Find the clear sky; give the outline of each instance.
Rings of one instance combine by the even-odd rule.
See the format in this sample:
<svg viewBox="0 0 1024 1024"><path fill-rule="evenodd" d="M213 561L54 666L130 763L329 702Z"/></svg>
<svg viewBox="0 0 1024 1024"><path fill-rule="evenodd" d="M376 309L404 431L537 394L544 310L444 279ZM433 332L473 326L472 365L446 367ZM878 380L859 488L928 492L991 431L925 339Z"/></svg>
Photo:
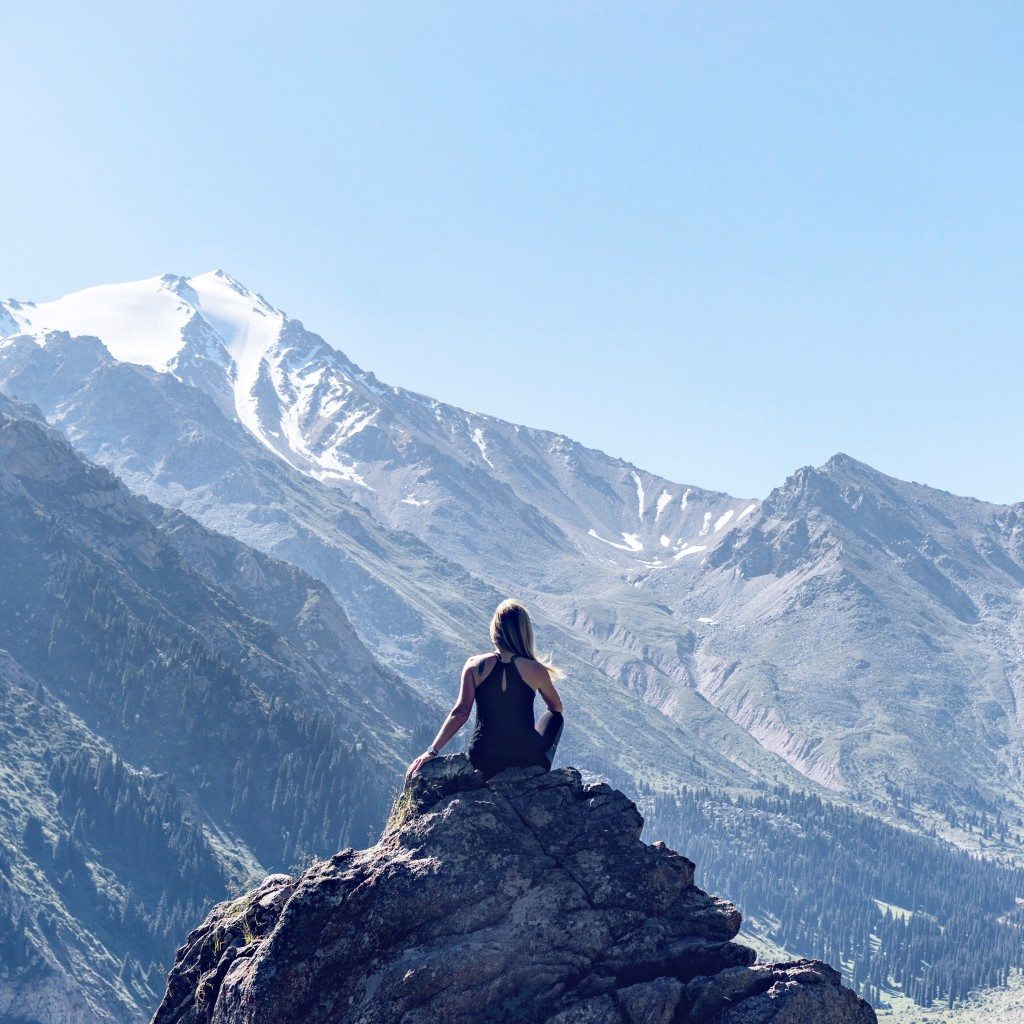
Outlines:
<svg viewBox="0 0 1024 1024"><path fill-rule="evenodd" d="M0 294L41 301L96 283L223 268L385 380L476 410L559 431L681 482L761 497L800 465L821 463L840 449L891 474L992 500L1024 500L1024 6L1017 2L779 3L484 2L335 5L294 2L55 3L44 0L5 7L0 82Z"/></svg>

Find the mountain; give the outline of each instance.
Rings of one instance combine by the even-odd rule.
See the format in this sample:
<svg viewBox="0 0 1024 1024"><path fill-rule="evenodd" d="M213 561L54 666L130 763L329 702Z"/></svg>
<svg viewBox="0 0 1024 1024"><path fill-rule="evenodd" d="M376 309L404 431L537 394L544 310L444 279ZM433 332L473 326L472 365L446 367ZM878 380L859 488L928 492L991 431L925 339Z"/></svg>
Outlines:
<svg viewBox="0 0 1024 1024"><path fill-rule="evenodd" d="M324 585L286 563L272 559L128 492L109 472L87 463L29 407L0 397L0 705L0 949L0 1013L9 1019L56 1022L133 1021L154 1002L164 963L180 933L229 885L262 868L286 866L313 851L368 840L389 805L403 766L432 726L431 708L396 675L375 662Z"/></svg>
<svg viewBox="0 0 1024 1024"><path fill-rule="evenodd" d="M0 342L0 385L10 393L35 402L86 456L105 465L136 491L162 504L176 506L205 525L301 567L326 582L375 656L413 682L440 707L454 698L459 671L467 655L488 647L487 626L491 611L509 592L528 593L465 568L409 533L385 525L338 487L328 486L288 465L202 391L169 373L115 360L98 340L51 332L40 336L14 335ZM796 783L798 776L677 678L680 647L688 642L663 607L600 566L578 608L564 618L558 605L562 588L535 601L541 635L556 646L570 674L567 697L578 696L572 734L566 736L566 753L621 784L642 775L681 783L708 780L735 786L750 782L752 765L760 775ZM640 621L629 632L606 624L603 608L621 619L633 614ZM738 755L722 756L721 735ZM644 656L657 643L668 653ZM638 704L635 690L653 695Z"/></svg>
<svg viewBox="0 0 1024 1024"><path fill-rule="evenodd" d="M1021 724L1015 707L1024 675L1020 586L1024 573L1020 506L997 506L894 480L846 456L800 470L761 503L673 483L562 437L459 409L383 383L222 271L185 278L171 275L82 291L50 303L8 302L6 315L23 333L0 342L0 386L39 405L86 454L113 469L135 489L307 569L328 582L373 651L443 700L468 630L480 633L493 598L512 591L562 627L550 639L597 671L607 697L601 716L624 690L688 733L687 742L723 755L742 772L793 784L796 776L852 798L896 806L891 780L897 779L926 823L953 807L1022 803ZM406 561L395 574L340 537L332 522L344 514L346 531ZM651 743L643 754L598 762L598 771L635 773ZM577 757L608 746L597 723ZM362 572L338 564L340 545ZM435 618L421 613L440 599L448 603ZM618 743L633 730L615 729Z"/></svg>
<svg viewBox="0 0 1024 1024"><path fill-rule="evenodd" d="M678 609L699 609L709 620L695 656L696 686L709 701L812 779L843 793L892 797L894 788L923 814L946 807L1021 807L1024 727L1019 708L1024 689L1024 505L1001 506L894 479L842 454L817 469L804 467L775 489L750 517L710 550L699 574L649 573L641 586Z"/></svg>
<svg viewBox="0 0 1024 1024"><path fill-rule="evenodd" d="M921 1002L986 985L1010 965L999 917L1013 923L1015 878L955 880L959 862L942 859L948 845L1024 863L1024 790L1020 775L1021 506L997 506L898 481L840 454L818 469L805 466L760 502L676 484L554 434L462 410L379 382L321 339L222 273L91 289L52 303L7 302L7 335L0 342L0 389L36 404L82 455L109 468L133 491L322 580L372 658L408 681L437 715L451 699L465 655L485 648L488 613L502 596L519 596L534 610L541 641L568 671L565 757L637 793L656 835L675 836L688 811L684 792L712 792L730 821L737 852L728 888L745 892L750 923L774 942L796 941L758 867L774 826L805 837L781 865L780 887L797 893L787 912L807 916L795 953L832 957L839 928L861 991L885 998L879 975L887 955L867 957L883 928L871 908L892 904L959 935L961 906L926 897L890 856L880 856L880 874L841 870L844 825L874 836L879 815L898 832L885 834L886 851L900 851L905 830L925 843L914 855L943 866L940 876L997 922L974 935L958 966L936 977L926 961L935 952L922 924L897 972ZM274 612L261 581L242 572L215 585L260 618ZM149 513L199 574L214 571L219 561L186 543L196 526L176 530L172 512ZM828 858L835 900L802 895L809 856ZM780 808L764 816L743 801L780 793ZM836 818L803 799L808 795L836 806Z"/></svg>
<svg viewBox="0 0 1024 1024"><path fill-rule="evenodd" d="M617 683L648 694L648 701L683 727L703 710L694 707L692 682L678 647L691 639L660 603L628 591L622 569L692 561L753 511L758 503L672 482L559 435L460 409L384 383L220 270L188 278L168 275L128 284L91 288L47 304L8 303L9 315L44 348L55 330L79 340L95 335L118 363L143 365L204 392L225 418L277 458L267 474L280 477L283 462L322 503L328 489L369 510L378 523L418 537L431 555L464 568L499 591L513 591L585 638L587 649L613 639L612 650L590 658ZM202 514L193 497L198 479L232 467L207 439L166 435L187 412L169 408L143 439L127 438L117 407L136 403L110 386L98 423L77 423L72 440L156 501L180 506L213 527L290 559L325 579L344 601L343 585L302 542L269 547L254 530ZM8 341L4 363L33 362L26 381L4 372L4 386L39 403L51 415L58 404L70 425L89 396L68 394L84 377L83 352L59 354L60 372L31 351L31 340ZM419 644L365 620L358 625L377 653L428 685L451 675L452 663L415 665ZM131 460L146 445L153 453L142 473L127 477ZM735 730L734 755L748 761L761 757ZM482 618L476 595L468 594L471 622ZM265 516L276 495L265 494L255 514ZM176 488L157 490L150 480L175 478ZM444 632L441 623L429 623L429 632ZM222 482L201 480L223 491Z"/></svg>
<svg viewBox="0 0 1024 1024"><path fill-rule="evenodd" d="M365 851L345 850L299 876L273 875L239 901L217 907L181 948L154 1024L304 1024L419 1021L572 1024L637 1024L670 1020L687 1024L873 1024L876 1014L825 964L806 960L777 964L754 964L754 950L733 941L741 922L736 907L693 886L693 863L663 845L647 846L639 838L643 822L633 802L604 784L584 786L576 770L510 770L486 784L462 757L437 759L414 781L379 844Z"/></svg>
<svg viewBox="0 0 1024 1024"><path fill-rule="evenodd" d="M468 412L380 381L221 270L188 278L168 275L128 284L91 288L48 303L8 303L8 315L25 334L59 331L100 338L115 360L150 366L201 389L264 446L305 475L342 489L388 525L411 531L461 563L474 568L483 553L492 572L497 562L515 577L532 580L554 560L576 557L580 551L613 560L659 563L692 556L754 509L756 503L665 480L559 435Z"/></svg>

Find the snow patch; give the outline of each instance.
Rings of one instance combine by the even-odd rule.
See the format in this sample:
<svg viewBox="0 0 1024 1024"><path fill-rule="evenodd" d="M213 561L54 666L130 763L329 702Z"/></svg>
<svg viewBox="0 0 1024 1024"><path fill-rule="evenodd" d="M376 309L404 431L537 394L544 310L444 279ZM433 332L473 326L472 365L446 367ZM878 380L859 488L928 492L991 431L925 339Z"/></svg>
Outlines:
<svg viewBox="0 0 1024 1024"><path fill-rule="evenodd" d="M664 534L660 536L660 542L663 547L670 547L671 541L669 537Z"/></svg>
<svg viewBox="0 0 1024 1024"><path fill-rule="evenodd" d="M645 503L645 494L641 479L635 471L630 471L636 485L638 505L638 518L642 521L644 513Z"/></svg>
<svg viewBox="0 0 1024 1024"><path fill-rule="evenodd" d="M734 514L734 510L730 509L720 516L715 522L714 527L714 531L717 532L723 528L732 518Z"/></svg>
<svg viewBox="0 0 1024 1024"><path fill-rule="evenodd" d="M737 522L743 519L753 511L756 507L757 503L756 502L749 505L741 511L737 517Z"/></svg>
<svg viewBox="0 0 1024 1024"><path fill-rule="evenodd" d="M494 469L496 468L488 457L486 444L483 437L482 428L477 427L473 429L471 434L473 442L478 448L483 458L487 465Z"/></svg>
<svg viewBox="0 0 1024 1024"><path fill-rule="evenodd" d="M380 411L375 409L368 412L361 412L352 413L342 421L338 431L340 437L335 443L341 443L348 440L374 422Z"/></svg>
<svg viewBox="0 0 1024 1024"><path fill-rule="evenodd" d="M703 551L707 549L707 545L687 545L673 555L673 560L677 560L688 555Z"/></svg>
<svg viewBox="0 0 1024 1024"><path fill-rule="evenodd" d="M352 394L352 388L336 380L332 393L321 401L319 408L319 413L324 419L333 420L336 414L340 412L348 403Z"/></svg>
<svg viewBox="0 0 1024 1024"><path fill-rule="evenodd" d="M657 501L655 521L657 522L665 508L672 499L670 492L664 489Z"/></svg>
<svg viewBox="0 0 1024 1024"><path fill-rule="evenodd" d="M688 498L691 492L691 488L687 488L682 496L680 505L681 511L685 511L688 505Z"/></svg>
<svg viewBox="0 0 1024 1024"><path fill-rule="evenodd" d="M699 535L703 536L707 535L710 530L712 515L713 514L709 511L704 513L703 523Z"/></svg>
<svg viewBox="0 0 1024 1024"><path fill-rule="evenodd" d="M348 464L341 462L336 451L331 449L320 455L315 466L309 472L310 476L326 483L336 483L340 482L354 484L370 490L374 490L357 471L355 463Z"/></svg>
<svg viewBox="0 0 1024 1024"><path fill-rule="evenodd" d="M414 494L411 494L402 499L402 503L417 507L421 507L429 504L429 499L417 499Z"/></svg>
<svg viewBox="0 0 1024 1024"><path fill-rule="evenodd" d="M639 540L636 534L628 534L624 532L622 535L625 543L623 544L608 540L600 536L592 527L588 532L588 535L604 543L617 549L635 553L643 550L643 545Z"/></svg>

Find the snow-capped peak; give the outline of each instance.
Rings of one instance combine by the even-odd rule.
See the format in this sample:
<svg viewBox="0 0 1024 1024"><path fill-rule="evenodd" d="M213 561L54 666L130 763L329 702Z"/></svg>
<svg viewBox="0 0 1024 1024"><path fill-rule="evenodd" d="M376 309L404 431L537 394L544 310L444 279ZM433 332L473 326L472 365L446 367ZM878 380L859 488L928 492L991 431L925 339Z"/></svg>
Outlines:
<svg viewBox="0 0 1024 1024"><path fill-rule="evenodd" d="M217 335L234 362L249 368L278 336L285 316L223 271L217 270L189 277L166 274L138 281L91 287L46 303L5 303L7 316L22 331L62 330L74 335L99 337L116 359L166 370L189 341L184 328L198 315Z"/></svg>
<svg viewBox="0 0 1024 1024"><path fill-rule="evenodd" d="M206 361L218 366L223 385L213 388L227 394L238 418L259 437L266 441L259 425L254 392L263 358L280 337L286 319L284 314L220 269L189 277L168 273L139 281L91 287L53 301L36 304L5 303L6 318L16 326L4 330L36 333L57 330L80 336L99 337L115 359L150 366L156 370L177 372L187 364Z"/></svg>
<svg viewBox="0 0 1024 1024"><path fill-rule="evenodd" d="M216 270L189 278L186 284L195 297L193 306L224 340L225 346L236 362L258 358L278 337L285 318L281 311L271 306L260 296L252 292L222 270Z"/></svg>
<svg viewBox="0 0 1024 1024"><path fill-rule="evenodd" d="M35 333L53 330L67 331L73 335L100 337L114 357L123 361L145 364L163 370L183 345L182 330L193 312L175 289L182 279L166 275L129 283L91 287L56 300L37 304L20 304L12 311L22 330Z"/></svg>

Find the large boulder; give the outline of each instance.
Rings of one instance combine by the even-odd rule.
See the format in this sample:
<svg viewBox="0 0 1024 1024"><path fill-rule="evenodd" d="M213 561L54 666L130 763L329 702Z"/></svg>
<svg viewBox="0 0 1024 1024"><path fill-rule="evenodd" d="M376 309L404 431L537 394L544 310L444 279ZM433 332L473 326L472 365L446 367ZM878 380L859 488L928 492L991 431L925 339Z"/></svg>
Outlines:
<svg viewBox="0 0 1024 1024"><path fill-rule="evenodd" d="M811 961L755 965L755 951L734 941L741 922L737 908L693 885L693 863L661 844L640 841L643 820L631 800L604 784L584 785L577 770L512 769L485 783L462 755L430 761L399 799L378 845L364 851L346 850L312 865L298 878L275 874L246 896L217 907L179 950L155 1024L712 1024L874 1024L875 1014L826 964Z"/></svg>

